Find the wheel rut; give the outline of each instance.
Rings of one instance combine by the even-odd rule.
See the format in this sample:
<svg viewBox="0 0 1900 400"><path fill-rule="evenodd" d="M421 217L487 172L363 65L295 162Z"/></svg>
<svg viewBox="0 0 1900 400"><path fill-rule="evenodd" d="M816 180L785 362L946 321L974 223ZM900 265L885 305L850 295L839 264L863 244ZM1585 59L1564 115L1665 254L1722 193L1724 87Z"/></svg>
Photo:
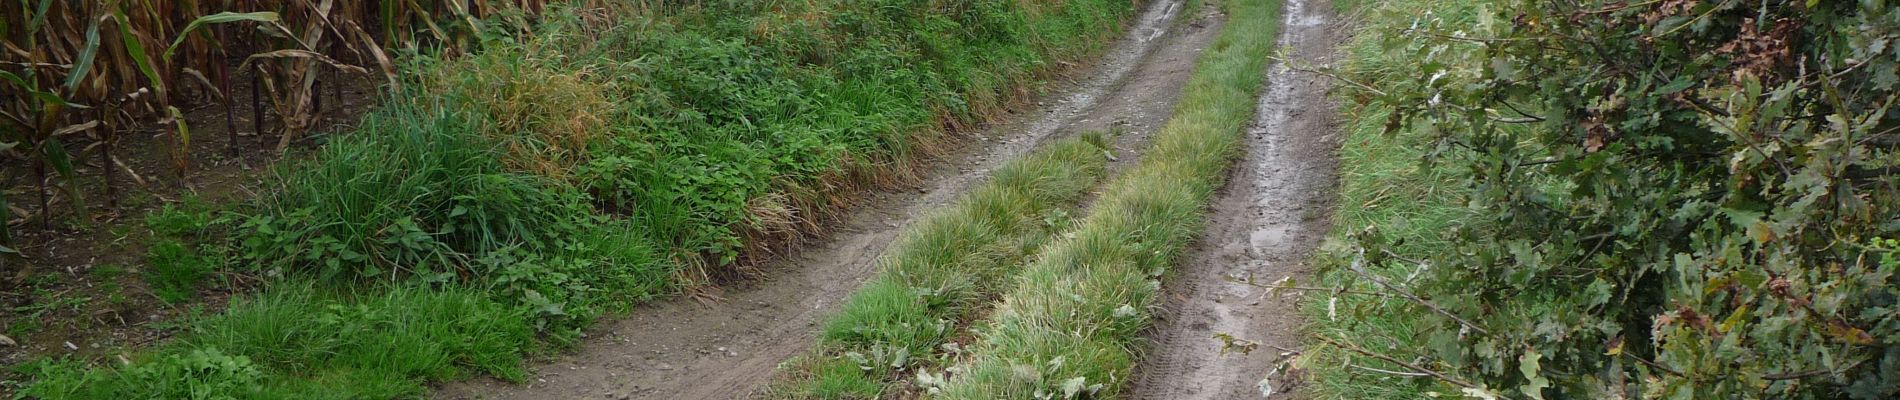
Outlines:
<svg viewBox="0 0 1900 400"><path fill-rule="evenodd" d="M927 183L919 190L870 192L862 203L835 221L829 237L810 241L766 265L762 277L728 286L719 301L703 302L681 298L639 306L626 316L594 326L574 352L537 366L522 385L482 378L443 385L432 396L441 399L724 399L752 396L769 383L779 363L811 347L821 322L874 272L875 260L911 220L948 203L987 179L989 171L1054 139L1088 131L1114 131L1118 158L1110 167L1131 161L1150 135L1170 115L1198 55L1212 39L1219 17L1209 12L1176 22L1183 0L1151 0L1104 57L1089 68L1083 78L999 124L965 135L963 148L933 161L923 174Z"/></svg>
<svg viewBox="0 0 1900 400"><path fill-rule="evenodd" d="M1213 202L1208 226L1165 288L1163 318L1146 335L1151 339L1143 353L1131 397L1137 399L1232 399L1293 397L1297 380L1285 372L1291 357L1298 352L1300 319L1296 305L1297 293L1290 290L1270 291L1264 288L1287 278L1301 283L1308 274L1305 258L1327 234L1335 184L1338 129L1333 104L1327 97L1328 81L1324 76L1291 68L1284 59L1269 67L1267 88L1258 102L1256 119L1247 133L1247 155ZM1330 6L1318 0L1285 0L1280 41L1293 65L1323 65L1331 61L1338 39ZM1242 353L1248 343L1257 347ZM1231 346L1221 335L1235 340Z"/></svg>

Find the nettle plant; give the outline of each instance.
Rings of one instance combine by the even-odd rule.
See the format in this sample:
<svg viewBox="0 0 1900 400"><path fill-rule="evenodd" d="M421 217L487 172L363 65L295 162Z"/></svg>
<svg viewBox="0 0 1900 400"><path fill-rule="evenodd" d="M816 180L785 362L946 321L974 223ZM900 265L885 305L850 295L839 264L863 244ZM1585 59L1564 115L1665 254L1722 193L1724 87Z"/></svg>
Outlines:
<svg viewBox="0 0 1900 400"><path fill-rule="evenodd" d="M1520 398L1893 398L1900 395L1900 296L1895 275L1899 220L1900 115L1888 114L1899 98L1900 9L1881 1L1502 1L1469 26L1442 26L1426 16L1388 44L1391 51L1413 53L1423 73L1375 77L1383 89L1365 87L1362 99L1397 109L1386 128L1435 134L1437 147L1428 160L1468 173L1468 204L1482 219L1446 234L1454 245L1425 260L1404 259L1389 250L1400 240L1370 231L1355 236L1363 255L1355 265L1415 269L1430 265L1409 289L1422 322L1419 354L1394 355L1475 396ZM1456 57L1477 57L1485 67L1458 69Z"/></svg>

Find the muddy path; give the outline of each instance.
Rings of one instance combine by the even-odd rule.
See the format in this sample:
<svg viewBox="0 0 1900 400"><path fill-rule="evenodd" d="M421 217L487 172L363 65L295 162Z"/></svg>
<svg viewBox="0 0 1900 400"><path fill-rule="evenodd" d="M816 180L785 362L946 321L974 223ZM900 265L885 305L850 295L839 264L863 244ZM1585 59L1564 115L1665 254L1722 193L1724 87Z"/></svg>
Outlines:
<svg viewBox="0 0 1900 400"><path fill-rule="evenodd" d="M813 346L820 323L872 274L875 260L910 221L950 202L988 178L989 171L1054 139L1086 131L1114 131L1119 163L1128 163L1170 114L1201 50L1212 40L1220 17L1210 11L1179 20L1183 0L1151 0L1107 54L1074 81L1003 123L969 135L963 149L930 163L923 190L869 193L862 204L837 221L829 238L811 241L762 269L765 277L727 287L722 300L706 303L681 298L638 307L629 316L597 325L574 353L535 368L524 385L483 378L443 385L433 397L444 399L730 399L755 394L770 382L779 363Z"/></svg>
<svg viewBox="0 0 1900 400"><path fill-rule="evenodd" d="M1247 155L1214 202L1209 225L1165 289L1164 318L1146 336L1152 339L1138 367L1133 399L1259 399L1263 392L1262 379L1270 376L1271 398L1290 397L1298 382L1280 371L1298 347L1300 319L1296 305L1297 293L1286 289L1270 293L1261 287L1289 277L1301 283L1308 274L1307 256L1327 234L1336 173L1339 131L1333 103L1327 97L1328 80L1322 75L1290 69L1285 62L1276 62L1268 72L1268 85L1257 106L1257 117L1248 133ZM1279 46L1292 50L1287 56L1294 65L1313 66L1330 63L1340 36L1330 5L1317 0L1286 0ZM1223 356L1224 342L1217 333L1257 345L1246 354L1230 347Z"/></svg>

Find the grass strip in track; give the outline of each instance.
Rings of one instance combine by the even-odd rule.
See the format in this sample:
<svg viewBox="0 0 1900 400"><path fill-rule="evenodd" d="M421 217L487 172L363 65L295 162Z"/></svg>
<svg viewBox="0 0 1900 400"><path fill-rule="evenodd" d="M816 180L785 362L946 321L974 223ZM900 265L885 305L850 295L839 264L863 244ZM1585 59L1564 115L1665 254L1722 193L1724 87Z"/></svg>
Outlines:
<svg viewBox="0 0 1900 400"><path fill-rule="evenodd" d="M779 388L780 396L792 398L879 398L891 381L902 381L904 372L936 362L937 348L962 330L958 328L986 306L1014 273L1014 268L1065 228L1080 197L1099 183L1105 173L1107 145L1101 135L1091 134L1064 140L998 168L987 183L964 196L954 207L934 213L913 225L881 258L879 274L850 296L839 313L827 320L817 349L792 370L797 375Z"/></svg>
<svg viewBox="0 0 1900 400"><path fill-rule="evenodd" d="M1028 267L980 333L981 339L963 365L933 391L948 399L1112 398L1121 391L1133 367L1133 348L1158 299L1159 280L1202 227L1205 205L1240 149L1244 129L1252 117L1278 27L1278 0L1232 0L1221 3L1229 15L1224 30L1200 60L1174 116L1156 136L1154 145L1138 165L1113 181L1075 232L1050 246Z"/></svg>

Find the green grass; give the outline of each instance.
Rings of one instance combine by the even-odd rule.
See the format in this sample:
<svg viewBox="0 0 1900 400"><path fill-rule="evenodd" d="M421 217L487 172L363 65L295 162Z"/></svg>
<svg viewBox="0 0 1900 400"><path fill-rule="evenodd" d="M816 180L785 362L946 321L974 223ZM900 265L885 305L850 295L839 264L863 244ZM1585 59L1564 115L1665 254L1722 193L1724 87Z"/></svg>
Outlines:
<svg viewBox="0 0 1900 400"><path fill-rule="evenodd" d="M380 398L421 396L425 383L479 373L517 379L522 357L567 344L594 318L728 274L751 250L813 229L819 216L861 187L914 181L915 164L955 138L945 131L1002 114L1063 64L1099 52L1135 6L1126 0L917 2L836 0L805 2L717 2L656 8L621 1L586 10L554 7L531 35L491 38L477 55L447 59L422 54L404 58L404 91L386 100L350 132L333 136L314 155L277 166L259 198L208 219L196 211L161 211L148 221L160 238L146 271L156 289L183 297L223 274L263 278L259 292L238 295L227 310L181 322L173 340L142 351L129 366L60 361L35 362L26 392L37 398ZM867 381L839 377L827 386L844 392ZM994 201L1021 201L1011 194L994 194Z"/></svg>
<svg viewBox="0 0 1900 400"><path fill-rule="evenodd" d="M1458 226L1471 211L1464 207L1463 180L1449 164L1421 162L1439 146L1433 133L1403 130L1384 132L1391 111L1380 107L1348 107L1346 134L1340 150L1338 205L1333 229L1321 251L1315 254L1318 286L1374 291L1379 289L1344 267L1351 262L1350 236L1373 228L1385 237L1404 239L1395 251L1403 257L1422 259L1451 245L1443 235ZM1347 342L1368 349L1419 348L1427 338L1409 334L1417 331L1402 299L1347 294L1307 297L1302 306L1309 334ZM1436 386L1429 378L1395 376L1348 367L1348 363L1387 370L1405 369L1316 341L1309 341L1300 363L1310 378L1304 392L1316 398L1343 399L1380 398L1427 398L1427 392L1452 393L1456 390ZM1341 1L1365 16L1363 32L1380 32L1405 28L1428 11L1445 23L1453 26L1474 21L1478 4L1452 1ZM1345 44L1345 71L1355 79L1369 78L1378 86L1377 76L1416 73L1416 60L1390 55L1408 53L1388 50L1388 46L1407 45L1404 39L1362 34ZM1409 282L1416 270L1373 268L1368 271L1394 282Z"/></svg>
<svg viewBox="0 0 1900 400"><path fill-rule="evenodd" d="M222 260L205 254L198 249L183 242L172 239L159 239L149 250L144 278L156 295L167 303L180 303L194 298L199 290L215 270L221 266Z"/></svg>
<svg viewBox="0 0 1900 400"><path fill-rule="evenodd" d="M215 246L202 245L215 220L212 206L194 197L186 197L182 202L166 205L146 215L146 227L152 232L152 240L147 249L146 265L141 275L154 294L165 303L178 304L192 300L220 268L225 265L224 253ZM106 280L112 277L99 277Z"/></svg>
<svg viewBox="0 0 1900 400"><path fill-rule="evenodd" d="M1143 155L1141 163L1112 181L1078 228L1048 247L1024 271L980 332L980 340L957 373L935 390L948 399L1036 398L1040 396L1110 398L1120 394L1133 367L1133 350L1157 300L1160 279L1202 226L1204 207L1240 148L1244 126L1250 121L1278 27L1279 1L1224 1L1220 4L1229 15L1221 34L1201 58L1173 118L1158 132L1152 149Z"/></svg>
<svg viewBox="0 0 1900 400"><path fill-rule="evenodd" d="M804 362L809 365L792 367L791 373L799 375L780 385L785 398L878 398L886 383L909 378L901 373L935 365L944 356L939 347L964 330L961 325L986 306L1015 272L1013 268L1065 227L1077 200L1100 181L1105 171L1107 145L1100 135L1091 134L1058 142L997 169L987 183L964 196L956 205L919 220L881 257L879 273L847 299L839 312L826 321L817 348Z"/></svg>
<svg viewBox="0 0 1900 400"><path fill-rule="evenodd" d="M491 300L481 293L458 290L398 289L367 295L356 295L306 283L283 283L259 297L238 301L222 314L200 317L186 324L192 328L178 341L142 355L129 366L114 369L88 368L82 363L44 361L21 367L39 378L20 394L34 398L57 399L163 398L172 399L255 398L356 399L411 397L425 393L424 379L448 379L477 371L516 381L523 376L519 348L530 345L535 338L523 311Z"/></svg>

